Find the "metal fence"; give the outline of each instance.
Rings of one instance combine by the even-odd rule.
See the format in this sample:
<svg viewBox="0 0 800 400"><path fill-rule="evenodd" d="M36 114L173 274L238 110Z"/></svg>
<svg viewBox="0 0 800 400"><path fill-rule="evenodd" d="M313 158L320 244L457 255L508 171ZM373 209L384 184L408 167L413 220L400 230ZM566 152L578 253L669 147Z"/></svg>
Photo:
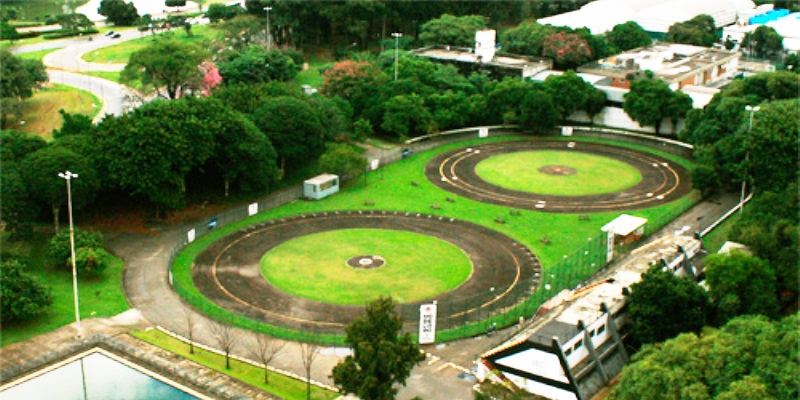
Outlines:
<svg viewBox="0 0 800 400"><path fill-rule="evenodd" d="M437 330L441 332L436 339L447 340L482 333L496 325L498 328L518 322L520 318L529 318L550 298L564 289L573 289L590 278L595 272L606 266L605 232L588 239L586 244L547 268L541 275L519 285L508 295L498 298L495 293L482 293L437 304L439 316L448 316L437 320ZM377 158L381 167L413 154L423 152L443 145L481 137L486 134L493 137L498 136L519 135L514 126L494 126L461 129L413 139L407 142L404 147L381 151ZM287 333L288 327L275 328L260 324L244 316L240 318L230 316L216 307L200 307L202 311L212 317L223 317L237 325L288 339L316 341L322 343L341 344L341 337L333 337L344 333L343 328L334 333L331 329L309 326L301 332ZM691 156L691 149L675 141L641 135L618 135L612 132L575 128L574 132L581 136L601 137L646 145L684 156ZM211 231L211 222L216 229L252 216L252 210L245 206L218 215L193 227L195 239ZM302 184L297 184L257 201L257 212L261 213L299 199L303 196ZM406 322L404 330L416 333L419 319L419 304L402 304L396 309ZM191 288L183 287L179 282L172 282L174 289L192 305L208 304L208 300ZM664 214L650 221L645 237L677 216ZM185 234L173 247L170 257L170 272L175 258L190 241Z"/></svg>

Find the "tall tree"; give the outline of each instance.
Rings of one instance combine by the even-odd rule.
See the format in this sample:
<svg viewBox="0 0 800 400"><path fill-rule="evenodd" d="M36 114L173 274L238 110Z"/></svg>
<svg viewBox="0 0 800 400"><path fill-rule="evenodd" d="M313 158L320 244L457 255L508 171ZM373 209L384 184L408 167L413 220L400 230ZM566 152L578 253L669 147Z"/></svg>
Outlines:
<svg viewBox="0 0 800 400"><path fill-rule="evenodd" d="M551 75L546 78L544 82L544 88L551 97L558 100L554 105L559 119L563 122L574 112L584 108L590 96L591 91L595 90L593 86L585 81L573 71L570 70L560 75Z"/></svg>
<svg viewBox="0 0 800 400"><path fill-rule="evenodd" d="M342 143L331 143L326 146L326 152L323 153L318 162L318 168L321 172L325 172L335 174L341 177L346 177L351 180L355 180L366 172L367 160L357 151L350 145Z"/></svg>
<svg viewBox="0 0 800 400"><path fill-rule="evenodd" d="M317 344L309 342L301 342L300 344L301 362L306 376L306 399L311 400L311 371L314 362L319 353Z"/></svg>
<svg viewBox="0 0 800 400"><path fill-rule="evenodd" d="M655 266L643 274L640 281L631 286L631 293L625 298L632 324L632 335L635 340L636 345L641 345L664 341L685 332L699 333L706 324L706 317L710 311L710 305L708 295L704 289L689 278L679 277L671 272L664 271L661 266Z"/></svg>
<svg viewBox="0 0 800 400"><path fill-rule="evenodd" d="M646 32L640 25L633 21L628 21L626 23L615 25L612 30L607 33L606 36L609 41L620 50L624 51L639 47L645 46L651 44L652 40Z"/></svg>
<svg viewBox="0 0 800 400"><path fill-rule="evenodd" d="M293 97L277 97L266 101L254 114L252 118L256 124L267 136L275 147L281 162L281 170L285 171L287 167L293 168L316 160L324 149L324 132L319 117L307 102Z"/></svg>
<svg viewBox="0 0 800 400"><path fill-rule="evenodd" d="M5 258L0 262L0 299L0 317L3 324L28 320L36 317L48 306L53 303L53 297L50 290L44 286L33 277L25 272L25 266L17 260Z"/></svg>
<svg viewBox="0 0 800 400"><path fill-rule="evenodd" d="M443 14L440 18L429 20L422 25L419 36L425 45L447 45L467 47L473 47L475 42L475 33L480 30L486 29L486 23L483 17L479 15L473 15L457 17L447 14Z"/></svg>
<svg viewBox="0 0 800 400"><path fill-rule="evenodd" d="M684 98L685 94L672 91L666 83L659 79L644 77L633 81L629 92L624 95L623 110L635 121L644 126L654 126L657 136L660 132L661 124L666 117L675 120L685 116L687 103ZM691 106L691 99L689 99L689 109Z"/></svg>
<svg viewBox="0 0 800 400"><path fill-rule="evenodd" d="M687 21L676 23L669 27L668 31L664 37L665 42L678 43L709 47L719 40L716 31L716 26L713 17L705 14L700 14Z"/></svg>
<svg viewBox="0 0 800 400"><path fill-rule="evenodd" d="M208 329L215 343L224 354L225 358L225 368L230 370L230 356L234 349L238 346L240 339L240 332L235 329L229 322L225 321L209 320Z"/></svg>
<svg viewBox="0 0 800 400"><path fill-rule="evenodd" d="M783 37L772 27L764 25L760 25L755 31L746 34L741 45L742 49L746 49L759 57L766 58L770 58L780 54L783 49Z"/></svg>
<svg viewBox="0 0 800 400"><path fill-rule="evenodd" d="M557 32L556 28L550 25L543 25L533 22L525 22L515 27L501 33L501 40L505 50L509 52L534 56L542 56L543 52L543 45L545 38L552 34Z"/></svg>
<svg viewBox="0 0 800 400"><path fill-rule="evenodd" d="M777 315L777 308L776 277L774 271L765 260L737 251L727 255L713 255L706 258L706 281L709 286L709 293L718 311L718 322L724 322L733 317L745 314L759 314L773 317Z"/></svg>
<svg viewBox="0 0 800 400"><path fill-rule="evenodd" d="M609 395L609 400L670 399L793 399L798 397L800 366L797 355L799 350L800 334L797 328L798 318L796 314L774 322L762 316L743 316L730 321L720 329L707 329L701 337L693 333L686 333L665 342L647 346L633 357L631 364L625 367L618 382ZM756 397L747 397L748 392Z"/></svg>
<svg viewBox="0 0 800 400"><path fill-rule="evenodd" d="M538 88L525 94L522 101L519 106L519 125L524 131L543 132L554 127L558 119L553 98L544 90Z"/></svg>
<svg viewBox="0 0 800 400"><path fill-rule="evenodd" d="M44 66L40 60L28 60L19 58L15 56L9 51L5 49L0 49L0 97L4 104L4 109L1 116L3 125L5 125L10 106L15 113L20 114L19 105L23 100L31 97L35 89L39 88L43 83L48 81L48 76L45 70Z"/></svg>
<svg viewBox="0 0 800 400"><path fill-rule="evenodd" d="M264 383L269 385L269 367L273 361L285 346L287 342L280 341L273 337L258 333L254 333L256 340L256 345L255 349L251 350L252 355L260 362L264 365Z"/></svg>
<svg viewBox="0 0 800 400"><path fill-rule="evenodd" d="M169 99L174 99L191 94L199 90L204 76L200 66L210 55L207 51L193 44L186 44L172 40L161 40L151 44L144 49L134 52L121 74L121 81L125 83L139 81L147 90L151 90L157 94Z"/></svg>
<svg viewBox="0 0 800 400"><path fill-rule="evenodd" d="M70 171L79 175L77 179L71 179L71 191L73 208L79 209L91 203L94 199L95 193L98 187L98 181L95 169L89 164L85 158L63 147L49 146L28 155L22 162L20 171L24 179L28 182L29 194L40 206L49 206L52 212L55 230L59 230L59 211L67 202L67 190L65 180L59 177L59 173Z"/></svg>
<svg viewBox="0 0 800 400"><path fill-rule="evenodd" d="M588 41L577 34L565 31L561 31L546 36L542 46L542 55L553 59L556 67L563 70L568 69L574 69L583 64L588 62L593 59L594 55Z"/></svg>
<svg viewBox="0 0 800 400"><path fill-rule="evenodd" d="M345 393L352 393L365 400L384 400L393 399L397 392L396 384L404 384L409 376L413 367L425 358L408 333L400 335L402 321L394 309L394 304L391 298L380 298L367 305L365 314L354 321L346 328L347 335L346 342L353 350L353 355L346 357L343 361L333 368L332 377L336 385Z"/></svg>
<svg viewBox="0 0 800 400"><path fill-rule="evenodd" d="M385 103L385 112L381 128L387 132L398 138L406 138L420 136L435 132L437 128L436 124L428 108L425 104L423 97L415 94L403 95L393 97Z"/></svg>
<svg viewBox="0 0 800 400"><path fill-rule="evenodd" d="M234 53L226 56L226 59L218 62L220 72L226 84L234 84L239 83L250 84L274 81L288 81L293 79L300 70L300 66L296 65L291 58L279 50L268 51L259 46L251 46L240 53Z"/></svg>
<svg viewBox="0 0 800 400"><path fill-rule="evenodd" d="M98 9L98 13L106 17L107 21L117 26L132 26L138 21L139 15L135 5L131 2L126 2L123 0L101 0L100 5Z"/></svg>

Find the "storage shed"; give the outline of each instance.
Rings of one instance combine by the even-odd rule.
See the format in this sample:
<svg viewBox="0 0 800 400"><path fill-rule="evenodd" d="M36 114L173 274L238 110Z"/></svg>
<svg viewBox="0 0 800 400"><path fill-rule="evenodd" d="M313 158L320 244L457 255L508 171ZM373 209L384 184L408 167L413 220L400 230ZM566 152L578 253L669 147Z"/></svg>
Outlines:
<svg viewBox="0 0 800 400"><path fill-rule="evenodd" d="M304 181L304 198L318 200L339 192L339 178L337 175L329 174L323 174Z"/></svg>

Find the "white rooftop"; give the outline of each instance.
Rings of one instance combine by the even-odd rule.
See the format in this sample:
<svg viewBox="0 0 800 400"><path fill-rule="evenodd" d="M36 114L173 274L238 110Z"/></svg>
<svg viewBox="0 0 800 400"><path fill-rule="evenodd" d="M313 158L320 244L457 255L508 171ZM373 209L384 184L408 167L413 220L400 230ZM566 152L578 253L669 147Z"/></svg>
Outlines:
<svg viewBox="0 0 800 400"><path fill-rule="evenodd" d="M607 232L612 228L615 235L626 236L630 234L647 223L649 219L634 216L626 214L622 214L601 228L602 231Z"/></svg>
<svg viewBox="0 0 800 400"><path fill-rule="evenodd" d="M333 174L329 174L325 173L309 179L304 181L304 183L309 184L319 184L327 182L331 180L339 178L338 177L338 176Z"/></svg>

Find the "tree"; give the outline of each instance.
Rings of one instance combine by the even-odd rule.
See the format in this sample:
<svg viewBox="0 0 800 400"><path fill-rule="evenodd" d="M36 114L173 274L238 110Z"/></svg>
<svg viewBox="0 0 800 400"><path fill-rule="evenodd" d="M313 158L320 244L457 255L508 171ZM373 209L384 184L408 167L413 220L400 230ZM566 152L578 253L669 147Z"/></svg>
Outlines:
<svg viewBox="0 0 800 400"><path fill-rule="evenodd" d="M606 35L607 39L616 47L622 51L626 51L635 48L646 46L652 43L652 40L643 28L634 21L629 21L625 23L616 25Z"/></svg>
<svg viewBox="0 0 800 400"><path fill-rule="evenodd" d="M550 35L557 32L556 28L550 25L543 25L533 22L525 22L513 28L505 31L501 35L501 41L506 51L513 53L535 56L542 56L543 52L543 44L546 38Z"/></svg>
<svg viewBox="0 0 800 400"><path fill-rule="evenodd" d="M10 109L19 116L20 111L19 106L23 100L31 97L35 89L39 88L42 84L48 81L48 76L45 70L44 66L40 60L27 60L19 58L15 56L5 49L0 49L0 97L4 104L4 112L0 113L0 117L4 126Z"/></svg>
<svg viewBox="0 0 800 400"><path fill-rule="evenodd" d="M743 50L745 49L759 57L766 58L770 58L780 54L783 49L783 37L772 27L765 25L760 25L756 30L751 33L747 33L744 38L741 45Z"/></svg>
<svg viewBox="0 0 800 400"><path fill-rule="evenodd" d="M784 59L783 68L788 71L796 74L800 74L800 56L795 53L787 55Z"/></svg>
<svg viewBox="0 0 800 400"><path fill-rule="evenodd" d="M718 39L716 32L716 27L714 19L710 16L705 14L700 14L687 21L676 23L670 26L664 38L665 41L673 43L680 43L707 47L711 47Z"/></svg>
<svg viewBox="0 0 800 400"><path fill-rule="evenodd" d="M422 97L416 94L396 96L390 99L384 104L385 112L381 128L385 131L392 134L398 138L404 138L420 136L432 133L437 130L436 124Z"/></svg>
<svg viewBox="0 0 800 400"><path fill-rule="evenodd" d="M555 110L555 103L550 95L542 89L537 88L525 94L522 101L519 106L519 125L521 129L528 131L543 132L555 126L557 119L557 114Z"/></svg>
<svg viewBox="0 0 800 400"><path fill-rule="evenodd" d="M326 172L349 178L351 180L355 180L366 172L367 164L367 160L357 151L350 145L342 143L331 143L326 146L326 151L321 156L318 161L318 169L322 172Z"/></svg>
<svg viewBox="0 0 800 400"><path fill-rule="evenodd" d="M5 162L10 162L22 160L26 156L39 150L46 147L47 143L42 137L19 131L13 130L2 130L0 133L0 161Z"/></svg>
<svg viewBox="0 0 800 400"><path fill-rule="evenodd" d="M346 343L353 349L353 353L333 368L332 377L336 385L345 393L352 393L363 399L372 400L393 399L397 391L395 384L404 385L413 367L425 358L408 333L400 334L402 327L402 320L396 313L392 299L381 297L367 305L364 315L352 322L346 329Z"/></svg>
<svg viewBox="0 0 800 400"><path fill-rule="evenodd" d="M186 0L165 0L165 6L168 7L174 7L178 8L187 6L186 5Z"/></svg>
<svg viewBox="0 0 800 400"><path fill-rule="evenodd" d="M183 309L184 315L184 319L186 323L188 341L190 354L194 354L194 342L195 322L195 318L192 309L185 305L184 305Z"/></svg>
<svg viewBox="0 0 800 400"><path fill-rule="evenodd" d="M796 314L779 321L772 322L762 316L743 316L730 321L720 329L706 329L701 337L691 333L686 333L665 342L645 347L632 358L632 362L624 368L621 376L608 398L612 400L645 399L744 399L743 395L749 393L754 394L756 398L797 399L800 368L797 355L800 336L797 329L798 318Z"/></svg>
<svg viewBox="0 0 800 400"><path fill-rule="evenodd" d="M286 342L279 341L273 337L258 333L254 333L257 346L251 353L257 360L263 364L264 368L264 383L269 385L269 367L274 359L282 350L285 346Z"/></svg>
<svg viewBox="0 0 800 400"><path fill-rule="evenodd" d="M0 170L0 182L2 182L2 190L0 190L0 204L2 204L2 211L0 214L0 219L5 224L5 229L10 232L13 238L24 238L33 232L30 224L36 216L34 204L28 193L28 187L19 170L19 165L10 161L2 160Z"/></svg>
<svg viewBox="0 0 800 400"><path fill-rule="evenodd" d="M727 255L711 255L706 260L706 281L709 286L709 293L718 310L717 319L722 322L739 315L748 314L759 314L774 317L777 313L776 275L774 271L765 260L737 251Z"/></svg>
<svg viewBox="0 0 800 400"><path fill-rule="evenodd" d="M318 347L316 344L308 342L301 342L300 344L301 360L306 377L306 396L307 400L311 400L311 369L316 358L318 354Z"/></svg>
<svg viewBox="0 0 800 400"><path fill-rule="evenodd" d="M623 109L633 120L644 126L654 126L657 136L660 132L661 123L665 118L676 119L682 117L687 112L685 94L673 92L665 82L659 79L647 77L633 80L629 93L624 95Z"/></svg>
<svg viewBox="0 0 800 400"><path fill-rule="evenodd" d="M209 18L212 23L215 23L221 20L227 20L231 19L235 17L242 12L239 6L228 6L224 4L219 3L215 3L209 5L206 11L205 16Z"/></svg>
<svg viewBox="0 0 800 400"><path fill-rule="evenodd" d="M50 240L48 251L48 256L53 266L57 268L71 268L71 258L70 235L69 230L56 233ZM103 249L103 235L97 231L89 231L75 228L74 231L74 242L76 250L84 248L91 249Z"/></svg>
<svg viewBox="0 0 800 400"><path fill-rule="evenodd" d="M101 247L81 247L76 248L75 255L76 271L79 276L95 276L99 275L108 267L111 262L111 255Z"/></svg>
<svg viewBox="0 0 800 400"><path fill-rule="evenodd" d="M597 115L601 113L606 106L607 97L606 93L593 87L589 92L589 95L584 105L583 109L587 114L592 122Z"/></svg>
<svg viewBox="0 0 800 400"><path fill-rule="evenodd" d="M126 2L123 0L102 0L98 9L98 13L106 17L107 21L117 26L131 26L135 24L139 18L138 11L132 2Z"/></svg>
<svg viewBox="0 0 800 400"><path fill-rule="evenodd" d="M591 91L595 90L593 86L585 81L571 70L559 75L554 74L547 77L544 82L544 89L550 94L551 98L559 100L553 104L559 120L563 122L567 120L569 116L580 109L584 108L589 98Z"/></svg>
<svg viewBox="0 0 800 400"><path fill-rule="evenodd" d="M234 51L242 51L253 45L262 43L266 46L264 19L251 15L239 15L231 19L225 21L219 26L220 36L224 44ZM263 13L263 8L260 8L261 12ZM247 2L249 7L251 2Z"/></svg>
<svg viewBox="0 0 800 400"><path fill-rule="evenodd" d="M0 317L3 324L28 320L36 317L48 306L53 303L53 297L49 289L43 286L33 277L25 272L25 266L17 260L5 258L0 261L0 296Z"/></svg>
<svg viewBox="0 0 800 400"><path fill-rule="evenodd" d="M215 90L212 97L218 100L224 104L229 108L250 117L259 109L268 98L272 98L285 96L303 99L308 98L296 84L273 81L273 82L257 84L225 84Z"/></svg>
<svg viewBox="0 0 800 400"><path fill-rule="evenodd" d="M94 27L94 24L86 15L77 13L71 13L69 14L60 14L55 17L57 23L61 25L63 30L77 31L84 30L88 30Z"/></svg>
<svg viewBox="0 0 800 400"><path fill-rule="evenodd" d="M225 368L229 370L230 368L230 356L232 352L238 344L240 339L240 334L229 322L225 321L209 320L208 330L216 344L225 356Z"/></svg>
<svg viewBox="0 0 800 400"><path fill-rule="evenodd" d="M159 95L169 99L175 99L193 93L201 88L201 82L205 76L199 66L210 56L208 52L193 44L186 44L171 40L160 40L139 51L134 52L121 74L122 83L139 82L146 88L153 91Z"/></svg>
<svg viewBox="0 0 800 400"><path fill-rule="evenodd" d="M419 37L427 46L434 45L447 45L467 47L473 47L475 40L475 33L486 28L486 23L483 17L479 15L470 15L458 17L444 13L440 18L429 20L421 26Z"/></svg>
<svg viewBox="0 0 800 400"><path fill-rule="evenodd" d="M553 58L555 67L563 70L576 68L581 65L593 59L593 54L589 43L583 38L577 34L563 31L551 34L546 37L542 46L542 56Z"/></svg>
<svg viewBox="0 0 800 400"><path fill-rule="evenodd" d="M250 84L274 81L288 81L293 79L300 70L300 66L296 65L292 59L279 50L267 50L258 46L251 46L240 53L235 53L227 56L225 60L217 62L220 72L226 83L234 84L239 83Z"/></svg>
<svg viewBox="0 0 800 400"><path fill-rule="evenodd" d="M293 97L279 97L266 100L261 108L256 111L252 118L255 123L267 136L275 147L281 161L280 166L281 170L285 171L287 166L293 168L303 164L313 162L324 151L324 132L319 118L307 102Z"/></svg>
<svg viewBox="0 0 800 400"><path fill-rule="evenodd" d="M20 36L15 27L6 21L0 21L0 40L8 40L12 42L19 39Z"/></svg>
<svg viewBox="0 0 800 400"><path fill-rule="evenodd" d="M213 62L209 61L204 61L200 66L201 73L204 74L200 84L200 88L202 95L208 97L211 93L211 89L215 88L221 84L223 79L219 72L219 70Z"/></svg>
<svg viewBox="0 0 800 400"><path fill-rule="evenodd" d="M58 232L59 226L59 210L67 203L66 182L57 175L66 171L77 173L80 177L71 181L72 204L75 209L79 209L89 204L93 201L98 184L97 175L94 169L85 158L63 147L49 146L30 154L22 161L20 171L24 179L28 182L29 194L39 205L50 207L52 211L55 231Z"/></svg>
<svg viewBox="0 0 800 400"><path fill-rule="evenodd" d="M632 324L632 334L636 345L641 345L664 341L685 332L699 333L702 328L706 323L706 317L710 309L709 299L705 290L689 278L679 277L671 272L663 270L661 266L655 266L643 274L640 281L631 286L631 293L625 298Z"/></svg>
<svg viewBox="0 0 800 400"><path fill-rule="evenodd" d="M324 81L320 88L321 92L330 97L340 97L346 100L351 104L355 116L362 116L371 103L379 99L380 88L385 85L388 79L374 64L366 62L343 61L337 64L323 74Z"/></svg>

